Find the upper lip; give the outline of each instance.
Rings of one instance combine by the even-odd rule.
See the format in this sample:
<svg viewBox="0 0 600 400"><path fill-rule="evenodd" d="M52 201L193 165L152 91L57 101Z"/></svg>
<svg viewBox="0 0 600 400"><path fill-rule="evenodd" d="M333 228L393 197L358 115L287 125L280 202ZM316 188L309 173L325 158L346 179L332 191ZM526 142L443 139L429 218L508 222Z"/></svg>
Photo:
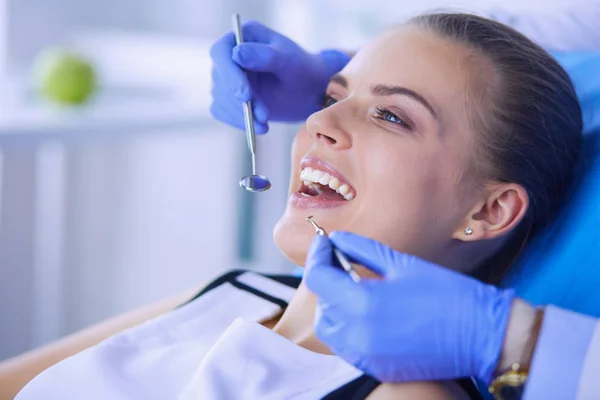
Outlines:
<svg viewBox="0 0 600 400"><path fill-rule="evenodd" d="M300 171L301 171L308 167L322 171L327 173L334 177L338 178L342 184L348 185L351 191L356 195L356 191L352 185L347 178L329 163L317 157L313 156L306 156L301 160L300 165Z"/></svg>

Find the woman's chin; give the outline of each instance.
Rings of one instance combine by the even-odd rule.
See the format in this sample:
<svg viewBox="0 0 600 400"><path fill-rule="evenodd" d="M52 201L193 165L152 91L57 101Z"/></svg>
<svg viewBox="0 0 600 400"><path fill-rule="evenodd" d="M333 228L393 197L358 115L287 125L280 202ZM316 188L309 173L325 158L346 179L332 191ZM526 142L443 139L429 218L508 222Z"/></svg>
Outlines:
<svg viewBox="0 0 600 400"><path fill-rule="evenodd" d="M273 238L277 246L288 260L299 266L304 266L308 250L315 235L315 231L306 220L306 217L292 216L291 217L287 211L280 219L275 226L273 233Z"/></svg>
<svg viewBox="0 0 600 400"><path fill-rule="evenodd" d="M328 232L336 230L348 230L349 222L353 213L347 201L343 206L333 207L316 207L302 208L290 201L287 206L282 216L277 223L274 229L273 236L275 242L278 247L287 258L296 265L303 266L305 262L307 252L316 234L315 229L306 218L310 216L314 217L314 221Z"/></svg>

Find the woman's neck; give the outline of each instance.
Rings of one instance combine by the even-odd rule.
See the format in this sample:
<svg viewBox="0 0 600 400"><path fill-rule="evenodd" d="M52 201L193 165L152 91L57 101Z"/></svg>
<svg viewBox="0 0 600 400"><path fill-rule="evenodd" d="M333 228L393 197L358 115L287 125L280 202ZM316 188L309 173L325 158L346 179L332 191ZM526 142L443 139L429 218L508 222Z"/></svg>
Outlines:
<svg viewBox="0 0 600 400"><path fill-rule="evenodd" d="M302 281L295 295L273 330L275 332L296 344L308 350L324 354L333 354L326 345L319 341L314 332L313 328L317 303L317 299L315 295L310 292Z"/></svg>

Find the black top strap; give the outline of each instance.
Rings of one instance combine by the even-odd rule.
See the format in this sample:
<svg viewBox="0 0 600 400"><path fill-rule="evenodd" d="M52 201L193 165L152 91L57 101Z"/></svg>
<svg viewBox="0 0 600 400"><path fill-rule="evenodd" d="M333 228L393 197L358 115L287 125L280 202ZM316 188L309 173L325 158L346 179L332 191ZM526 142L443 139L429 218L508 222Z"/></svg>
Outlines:
<svg viewBox="0 0 600 400"><path fill-rule="evenodd" d="M322 400L364 400L382 383L371 376L365 374L349 382L323 397ZM471 400L483 400L483 398L472 379L468 378L454 380L464 391L468 395Z"/></svg>
<svg viewBox="0 0 600 400"><path fill-rule="evenodd" d="M470 399L475 400L484 400L484 398L479 390L477 386L472 378L463 378L454 381L461 386L461 387L469 397Z"/></svg>
<svg viewBox="0 0 600 400"><path fill-rule="evenodd" d="M365 374L360 376L352 381L349 382L323 397L322 400L365 400L381 383L381 382Z"/></svg>
<svg viewBox="0 0 600 400"><path fill-rule="evenodd" d="M181 305L182 306L195 300L204 294L225 283L229 283L236 287L272 302L283 308L287 308L288 302L273 296L258 289L237 281L237 278L241 275L250 271L244 270L234 270L217 278L201 290L188 301ZM279 283L295 289L297 289L301 282L301 278L289 275L267 274L255 273L273 280Z"/></svg>

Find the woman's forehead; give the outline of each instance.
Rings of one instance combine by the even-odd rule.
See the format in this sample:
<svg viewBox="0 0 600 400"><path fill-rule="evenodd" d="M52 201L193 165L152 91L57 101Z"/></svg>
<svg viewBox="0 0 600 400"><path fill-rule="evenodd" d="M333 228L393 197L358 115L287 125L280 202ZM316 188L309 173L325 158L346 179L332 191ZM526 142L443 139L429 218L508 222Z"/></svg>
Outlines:
<svg viewBox="0 0 600 400"><path fill-rule="evenodd" d="M362 87L376 84L401 85L433 97L433 102L440 103L448 101L463 93L467 87L467 70L464 65L466 52L462 46L415 27L401 27L391 29L373 40L360 50L342 72L349 82L349 87Z"/></svg>

